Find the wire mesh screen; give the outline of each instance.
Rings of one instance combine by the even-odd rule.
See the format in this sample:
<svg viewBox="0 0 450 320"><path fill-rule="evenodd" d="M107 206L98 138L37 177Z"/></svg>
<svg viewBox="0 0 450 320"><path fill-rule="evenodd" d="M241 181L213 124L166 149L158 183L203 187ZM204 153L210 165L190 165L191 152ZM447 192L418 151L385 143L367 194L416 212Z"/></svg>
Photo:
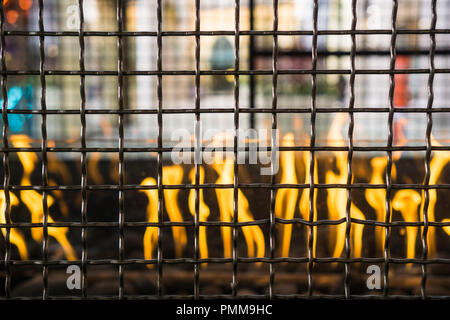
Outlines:
<svg viewBox="0 0 450 320"><path fill-rule="evenodd" d="M448 266L450 262L449 161L450 1L444 0L269 0L62 0L7 0L0 3L2 139L2 191L0 196L3 264L0 273L4 289L0 299L60 299L263 298L449 298L450 288ZM369 271L378 269L380 284L366 285ZM78 269L79 281L70 286L67 277Z"/></svg>

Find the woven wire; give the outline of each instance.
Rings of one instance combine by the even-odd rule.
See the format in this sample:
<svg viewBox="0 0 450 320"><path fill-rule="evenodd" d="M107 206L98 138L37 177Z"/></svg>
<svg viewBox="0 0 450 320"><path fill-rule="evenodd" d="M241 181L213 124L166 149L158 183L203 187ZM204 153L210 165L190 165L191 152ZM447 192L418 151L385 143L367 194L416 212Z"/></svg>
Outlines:
<svg viewBox="0 0 450 320"><path fill-rule="evenodd" d="M44 26L44 0L39 0L39 31L6 31L3 1L0 2L1 62L2 69L1 82L3 101L2 109L3 129L3 161L4 179L1 188L5 194L5 222L0 227L6 229L5 274L5 298L11 297L11 265L42 265L43 288L42 299L58 299L48 295L48 266L79 264L82 270L81 297L64 297L64 299L123 299L125 265L157 265L157 296L131 296L136 299L177 298L235 298L238 291L238 264L260 262L270 264L269 287L268 295L240 296L246 298L277 298L281 299L324 298L400 298L409 299L426 298L427 268L429 264L450 264L450 259L428 257L427 231L429 227L449 227L450 223L428 221L429 189L450 189L450 184L430 184L430 164L432 151L450 150L450 146L431 146L432 114L450 112L449 107L433 108L433 82L435 74L450 73L450 69L435 68L434 58L437 53L448 54L447 50L436 50L436 34L450 34L450 29L436 29L436 0L432 0L430 5L432 14L430 29L397 29L398 0L392 0L391 30L357 30L357 0L351 0L352 20L350 30L318 30L319 0L313 0L313 30L282 31L278 29L278 0L273 0L273 30L255 31L251 20L251 30L241 30L241 0L234 1L235 22L233 31L200 31L200 0L195 0L195 31L162 31L162 0L156 0L157 31L153 32L132 32L124 30L124 0L117 0L117 32L85 31L83 0L78 0L79 31L45 31ZM234 129L233 148L225 150L234 153L234 184L200 183L199 165L195 163L195 184L164 185L162 180L163 154L173 150L169 147L163 147L163 114L194 114L196 122L200 121L202 113L233 113ZM311 138L309 146L279 147L280 151L310 151L309 184L277 184L273 173L270 183L239 183L237 158L238 152L250 149L238 147L239 115L245 113L266 113L271 115L271 129L278 129L277 116L283 113L290 114L305 113L311 116ZM388 113L388 144L384 147L356 147L353 140L354 114L359 112ZM234 36L234 70L200 70L200 37L219 35ZM39 75L41 86L41 108L37 110L9 110L7 96L7 76ZM355 76L361 74L390 75L389 108L368 108L355 106ZM79 110L47 109L46 79L48 75L69 76L80 76L80 91L81 101ZM428 74L428 102L426 108L398 108L394 106L395 74ZM44 44L46 37L79 37L79 70L46 70ZM199 189L233 188L233 222L199 221ZM351 258L350 234L352 223L385 227L384 257L380 258ZM6 66L6 39L10 36L39 37L40 70L8 70ZM41 114L42 143L40 147L24 148L9 147L8 130L8 114ZM278 75L311 75L311 108L277 108ZM81 228L82 253L80 261L57 260L48 261L48 227ZM46 115L79 114L81 123L81 147L48 147ZM128 114L156 114L158 128L157 147L134 148L126 147L124 133L124 116ZM234 77L234 108L201 108L200 80L203 75L228 75ZM384 296L352 295L350 291L350 271L352 263L384 263ZM47 155L51 152L81 152L81 185L48 185L48 164ZM272 108L241 109L239 98L239 78L243 75L272 75ZM344 112L349 114L348 147L316 146L316 114ZM427 114L426 146L393 146L393 121L395 113L410 113ZM312 36L311 52L312 62L312 69L281 69L278 65L279 51L278 36ZM352 189L386 189L386 221L354 219L350 216L351 194ZM353 183L352 157L355 151L370 152L374 151L387 152L386 184ZM277 224L300 224L308 227L308 245L307 258L275 257L275 228ZM157 186L124 184L124 157L127 152L157 152ZM86 118L88 114L118 114L119 141L117 147L101 148L86 147ZM125 190L147 190L158 189L158 222L125 222L124 194ZM124 97L124 76L157 76L157 96L158 104L156 109L127 109ZM42 184L29 186L10 185L9 153L20 152L41 152L42 160ZM426 151L424 184L392 184L393 151ZM429 52L415 51L409 53L429 55L430 69L395 69L396 54L407 52L396 48L397 35L420 34L430 36ZM162 41L164 37L195 37L195 70L163 70ZM163 75L191 75L195 77L195 108L163 109ZM157 70L125 70L125 38L142 36L157 37ZM316 106L317 75L349 75L350 100L347 107L320 108ZM109 76L118 78L118 109L86 110L86 76ZM85 38L94 37L117 37L117 70L101 71L85 69ZM314 180L315 160L317 151L344 151L348 153L347 162L348 174L346 184L320 184ZM381 51L358 51L356 47L356 35L390 35L390 69L356 69L356 55L385 54ZM34 190L42 192L43 223L11 223L9 191ZM227 226L232 228L232 257L200 259L199 254L199 226ZM126 228L150 227L158 227L157 257L153 259L124 259L124 232ZM81 190L81 222L49 222L47 193L56 190ZM272 68L268 70L255 69L255 63L250 61L250 70L240 69L240 40L242 36L273 36ZM313 256L314 226L334 225L346 223L345 240L345 258L319 258ZM424 190L423 222L391 221L391 191L400 189ZM421 237L423 249L422 257L413 259L393 258L389 255L390 229L395 226L412 226L423 227ZM117 153L119 157L119 183L112 185L87 185L87 156L88 152L102 152ZM307 264L307 295L281 295L274 293L275 264L287 262ZM195 222L172 222L163 220L164 200L163 189L195 189ZM310 189L309 219L296 218L288 220L275 217L275 192L282 188ZM232 263L232 295L200 295L199 280L201 272L199 266L204 263ZM43 228L42 260L11 260L10 228ZM421 264L421 297L389 295L389 264ZM117 190L119 194L119 222L87 222L87 190ZM238 188L270 189L270 217L249 222L238 222ZM345 265L344 295L318 296L313 294L314 264L339 262ZM269 225L269 258L244 258L238 256L238 228L252 225ZM314 221L314 195L319 189L342 188L347 190L346 214L343 219ZM119 229L118 259L88 259L87 230L93 227L115 227ZM119 291L117 297L87 296L88 265L117 265L119 272ZM163 231L173 226L194 226L194 258L167 259L163 255ZM194 295L164 295L163 284L164 264L192 264L194 268ZM347 35L351 37L351 52L328 52L317 49L319 35ZM350 69L317 69L318 55L350 56ZM190 152L210 151L214 149L201 147L200 132L195 130L195 145ZM251 10L255 2L250 0Z"/></svg>

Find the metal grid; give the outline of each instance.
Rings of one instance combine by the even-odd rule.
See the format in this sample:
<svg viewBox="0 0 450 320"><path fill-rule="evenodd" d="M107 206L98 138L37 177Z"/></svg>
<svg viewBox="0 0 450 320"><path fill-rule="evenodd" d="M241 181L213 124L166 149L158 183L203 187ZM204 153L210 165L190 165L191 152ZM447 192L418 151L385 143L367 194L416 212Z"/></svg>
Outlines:
<svg viewBox="0 0 450 320"><path fill-rule="evenodd" d="M78 0L80 22L78 31L46 31L44 27L44 0L39 0L39 31L5 31L5 15L2 1L0 25L1 39L2 93L4 98L2 107L3 129L3 152L5 208L6 223L0 226L6 230L6 250L4 260L6 274L5 285L5 298L10 298L11 275L10 266L15 265L42 265L43 288L42 299L56 299L48 295L48 267L54 265L80 264L82 272L82 297L64 297L64 299L124 299L124 266L138 264L153 264L157 266L157 296L132 296L137 299L186 298L237 298L238 283L237 276L239 263L266 263L270 265L270 272L268 296L248 296L252 298L313 298L314 264L336 262L345 265L344 296L320 296L324 298L449 298L428 296L426 291L427 279L427 265L432 264L450 264L450 259L428 258L427 232L430 226L439 227L450 226L449 222L432 222L428 220L429 189L450 189L450 184L430 184L430 163L432 151L450 150L448 146L433 146L430 139L434 113L449 112L450 107L433 108L433 81L436 73L450 73L450 69L435 69L436 34L450 34L450 29L436 29L436 0L430 0L431 22L429 29L397 29L398 0L392 0L391 30L357 30L357 0L352 0L352 21L350 30L318 30L319 0L313 0L313 30L282 31L278 29L278 0L273 0L273 29L268 31L240 30L240 0L235 0L235 25L233 31L200 31L200 0L195 0L195 31L162 31L162 0L157 0L157 32L136 32L124 31L124 0L117 0L117 31L84 31L84 19L83 0ZM305 113L311 116L311 138L309 146L279 147L280 151L310 151L309 184L276 184L274 173L270 183L240 183L238 179L238 163L234 162L234 182L228 185L204 184L200 186L199 165L195 164L195 184L164 185L162 181L163 154L172 151L171 147L163 147L163 113L191 113L198 122L202 113L232 113L234 117L234 147L225 151L232 151L236 160L239 151L249 151L238 147L239 116L243 113L271 113L271 128L277 130L277 115L281 113ZM199 222L199 189L232 188L236 200L239 188L259 188L270 189L270 217L250 222L238 222L238 205L235 199L233 222ZM385 147L360 147L353 144L354 116L355 112L388 112L389 141ZM356 69L355 60L357 55L356 38L359 34L390 35L390 69ZM389 100L389 108L355 108L355 76L360 74L383 74L390 76ZM234 36L234 70L200 70L200 38L218 35ZM395 69L397 55L396 40L399 34L421 34L430 36L429 58L430 69ZM80 76L80 88L81 102L79 110L47 110L46 76ZM7 96L7 76L21 76L38 75L41 83L41 110L9 110ZM79 70L46 70L44 44L47 36L79 37ZM48 227L82 228L82 260L74 261L48 261ZM428 74L428 102L426 108L398 108L394 106L395 74ZM6 70L6 37L21 35L39 38L40 59L39 70ZM277 93L278 75L310 75L312 79L311 108L277 108ZM386 190L386 222L354 219L350 217L351 190L365 188L380 188ZM352 159L354 151L379 151L388 153L386 184L352 183ZM352 223L385 227L384 258L351 258L350 234ZM278 64L279 50L278 37L284 35L312 36L312 69L279 69ZM350 267L357 262L384 263L384 296L355 296L350 293ZM8 131L8 114L41 114L42 147L24 148L13 148L9 146ZM157 44L157 69L150 71L132 71L124 69L124 40L128 37L156 36ZM81 148L49 147L47 136L47 117L51 114L79 114L81 123ZM234 77L234 108L200 108L200 78L205 75L228 75ZM81 185L49 186L48 181L48 165L47 156L49 152L81 152ZM318 35L347 35L351 36L350 69L318 69ZM393 119L396 112L420 113L427 116L426 146L393 146ZM156 114L158 126L157 147L133 148L125 147L124 128L125 114ZM157 186L128 185L124 184L124 155L128 152L157 152ZM119 146L112 148L88 148L86 144L86 114L118 114ZM299 224L308 226L308 256L303 258L275 257L275 228L276 224ZM90 36L103 37L117 37L118 62L116 71L85 70L85 38ZM350 120L347 147L316 146L316 114L347 112ZM80 190L82 195L81 223L50 223L48 219L48 193L54 190ZM171 110L163 109L162 78L168 75L195 75L195 107ZM241 70L239 60L240 36L273 36L272 70L257 70L252 62L249 70ZM393 184L391 172L393 161L392 154L396 151L426 151L424 184ZM241 109L239 101L239 79L241 75L251 76L262 75L272 76L272 108ZM129 190L143 190L158 189L158 222L125 222L124 191ZM124 97L124 76L157 76L157 109L126 109ZM163 70L162 37L195 37L195 70ZM119 109L86 110L86 76L117 76ZM10 185L9 153L24 152L40 152L42 157L42 184L30 186ZM315 153L319 151L347 151L348 176L346 184L320 184L314 180ZM157 257L150 260L124 258L124 229L144 226L158 227ZM316 108L317 75L330 75L349 75L350 99L347 107ZM274 292L275 272L274 265L281 262L307 263L308 290L306 295L278 295ZM233 263L232 295L205 296L200 294L199 285L201 263ZM42 223L11 223L9 191L34 190L41 192L44 211ZM199 226L232 226L232 258L199 258ZM314 226L335 225L346 223L345 258L313 258ZM391 222L391 192L400 189L424 190L423 222ZM242 258L237 255L238 228L250 225L270 225L270 258ZM420 264L422 269L421 296L389 296L389 264L404 264L408 263ZM298 218L287 220L275 217L275 194L279 188L310 189L309 221ZM394 226L412 226L423 227L421 238L423 251L421 259L391 258L389 252L390 229ZM195 223L163 221L164 198L163 194L164 189L195 189ZM87 185L87 159L88 152L102 152L119 153L119 183L112 185ZM43 260L11 260L10 228L42 228L44 236L42 246ZM119 194L119 222L87 222L87 190L117 190ZM90 227L117 227L119 231L119 259L88 260L87 234ZM346 215L343 219L314 221L314 194L317 189L342 188L347 190ZM117 297L87 296L87 265L117 265L119 272L119 291ZM194 226L194 258L164 259L162 235L165 229L174 226ZM185 296L164 295L162 279L164 264L192 264L194 268L194 294ZM198 130L195 130L195 147L190 150L197 156L202 147Z"/></svg>

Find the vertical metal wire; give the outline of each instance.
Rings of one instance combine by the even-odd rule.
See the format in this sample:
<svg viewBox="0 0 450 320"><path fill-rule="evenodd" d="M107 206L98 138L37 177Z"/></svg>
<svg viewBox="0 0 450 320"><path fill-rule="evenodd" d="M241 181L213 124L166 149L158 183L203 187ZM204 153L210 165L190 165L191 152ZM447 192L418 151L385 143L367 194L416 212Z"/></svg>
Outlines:
<svg viewBox="0 0 450 320"><path fill-rule="evenodd" d="M81 232L82 249L81 264L81 272L82 276L81 283L81 295L86 298L87 296L87 257L88 253L87 242L87 227L83 226L88 223L87 212L87 155L86 151L82 151L81 156L81 221L83 225ZM84 149L87 147L86 142L86 98L85 75L81 73L80 77L80 98L81 96L80 110L81 132L80 131L81 144L81 148ZM79 64L81 72L85 72L85 52L84 29L84 15L83 4L84 0L78 0L79 14L79 45L80 49L79 54Z"/></svg>
<svg viewBox="0 0 450 320"><path fill-rule="evenodd" d="M432 153L431 136L433 123L432 118L432 112L434 97L434 90L433 86L435 73L435 65L434 61L436 45L436 40L435 33L430 32L430 54L429 52L430 69L428 81L427 121L426 134L426 148L425 163L424 194L423 218L424 226L422 230L422 237L421 237L423 249L422 255L422 259L426 260L428 256L428 225L429 189L425 187L429 186L431 170L430 171L431 151ZM421 266L422 275L421 284L421 295L424 300L426 296L427 266L424 262ZM433 31L436 29L437 18L436 5L436 0L431 0L431 19L430 30Z"/></svg>
<svg viewBox="0 0 450 320"><path fill-rule="evenodd" d="M43 257L43 268L42 272L43 276L43 292L42 297L44 300L48 298L48 236L48 192L46 188L48 185L48 170L47 147L47 116L46 112L47 108L46 103L46 89L45 66L45 48L44 44L45 36L43 35L44 31L44 18L43 14L44 8L43 0L39 0L39 17L38 22L41 35L39 36L40 64L39 71L41 87L41 111L43 112L41 116L42 152L42 168L41 172L43 192L42 194L43 216L43 241L42 245Z"/></svg>
<svg viewBox="0 0 450 320"><path fill-rule="evenodd" d="M347 185L351 185L353 180L353 169L352 165L353 153L353 142L354 120L354 113L353 113L355 98L355 92L354 88L356 72L355 66L356 46L356 34L352 31L351 36L351 52L350 56L351 72L349 81L350 93L348 112L349 117L348 138L347 174ZM352 192L351 188L347 188L346 217L345 246L345 255L347 260L350 259L351 251L350 235L351 231L351 214ZM348 299L350 295L350 265L347 261L345 264L345 277L344 296ZM353 31L356 29L357 19L357 15L356 10L357 0L352 0L352 17L351 30Z"/></svg>
<svg viewBox="0 0 450 320"><path fill-rule="evenodd" d="M9 125L8 126L7 106L8 106L6 64L6 46L4 24L5 22L4 5L3 1L0 1L0 21L1 43L1 65L2 71L1 84L3 101L2 108L3 130L2 135L4 149L9 149L8 133ZM10 195L9 191L10 175L9 152L5 150L3 154L3 166L4 170L3 189L5 200L5 204L4 215L6 224L11 225L10 202ZM11 275L10 264L11 246L10 237L11 229L9 226L5 228L5 254L4 258L5 268L5 295L8 299L10 297Z"/></svg>
<svg viewBox="0 0 450 320"><path fill-rule="evenodd" d="M397 0L393 0L391 18L391 29L390 54L390 74L389 103L388 128L388 134L387 145L388 149L387 153L386 180L386 190L385 207L386 211L385 220L386 225L385 230L384 257L384 282L383 295L387 297L389 289L389 260L390 254L389 250L390 234L391 208L392 180L392 169L393 161L392 154L393 136L394 102L395 78L396 51L397 27L397 20L398 2Z"/></svg>
<svg viewBox="0 0 450 320"><path fill-rule="evenodd" d="M201 160L200 154L201 144L200 130L201 126L200 121L200 71L200 34L199 36L200 28L200 0L195 0L195 29L196 33L195 40L195 110L197 111L195 114L196 121L195 126L195 153L194 157L195 175L195 185L199 186L200 182L199 164ZM199 299L199 266L198 262L199 258L199 230L200 228L199 223L200 197L199 193L200 191L197 187L195 190L195 201L194 234L194 258L197 263L194 266L194 295L195 299Z"/></svg>
<svg viewBox="0 0 450 320"><path fill-rule="evenodd" d="M249 104L250 108L255 108L256 81L256 77L254 75L250 75L249 80ZM255 58L254 54L255 50L255 38L252 34L249 37L249 45L248 62L250 70L254 70L255 66ZM254 31L255 17L255 0L249 0L248 7L249 5L249 27L250 31ZM249 127L253 129L255 126L255 114L250 112L249 119Z"/></svg>
<svg viewBox="0 0 450 320"><path fill-rule="evenodd" d="M119 134L119 161L118 165L119 181L119 257L119 299L123 299L124 295L124 267L123 263L124 259L124 218L125 214L124 209L124 192L123 188L124 182L124 114L120 112L118 116ZM117 16L118 30L119 34L117 39L118 55L118 97L119 111L124 111L124 78L123 74L124 62L124 40L120 33L122 33L124 29L123 4L123 0L117 0Z"/></svg>
<svg viewBox="0 0 450 320"><path fill-rule="evenodd" d="M158 296L162 298L163 292L163 225L162 227L163 219L164 206L163 185L162 181L163 153L161 150L163 146L162 140L163 132L163 115L162 110L163 106L162 101L163 97L162 90L162 18L162 7L161 0L157 0L157 71L159 72L157 76L157 93L158 105L157 116L158 130L157 143L158 147L157 168L158 205L158 233L157 256L157 267L158 271L157 278L157 286Z"/></svg>
<svg viewBox="0 0 450 320"><path fill-rule="evenodd" d="M316 80L316 73L318 56L317 51L318 29L318 0L314 0L313 15L313 26L312 49L312 72L311 105L311 130L310 145L311 149L310 154L310 164L309 179L310 183L309 188L309 222L312 223L314 220L314 195L315 191L314 186L315 182L314 178L315 166L315 152L312 148L315 146L316 132L316 128L315 124L316 118L316 93L317 89ZM312 296L313 290L313 281L312 277L314 262L314 228L310 224L308 227L308 264L307 268L308 290L308 296Z"/></svg>
<svg viewBox="0 0 450 320"><path fill-rule="evenodd" d="M274 18L273 23L273 32L274 30L273 39L272 66L273 75L272 80L272 111L271 118L272 126L271 125L272 131L277 130L277 113L275 112L277 108L278 98L277 92L278 86L278 9L278 0L273 0L273 14ZM275 188L272 187L270 191L270 222L269 237L270 259L275 259L275 231L276 223L275 208L276 196ZM275 272L275 267L274 263L270 263L269 268L269 298L273 299L274 294ZM275 178L276 174L273 161L271 161L271 185L275 185ZM272 138L271 145L273 149L271 152L277 152L274 148L275 146ZM271 136L273 139L273 131ZM273 155L271 159L274 159Z"/></svg>
<svg viewBox="0 0 450 320"><path fill-rule="evenodd" d="M232 263L233 267L232 284L232 296L236 298L238 287L237 275L238 269L238 229L237 225L239 220L238 219L238 200L239 191L238 186L239 182L238 175L238 152L239 130L239 53L239 29L240 13L239 15L240 5L239 0L235 0L235 48L234 53L235 69L236 73L234 77L234 137L233 146L234 160L233 196L233 227L232 234L233 242Z"/></svg>

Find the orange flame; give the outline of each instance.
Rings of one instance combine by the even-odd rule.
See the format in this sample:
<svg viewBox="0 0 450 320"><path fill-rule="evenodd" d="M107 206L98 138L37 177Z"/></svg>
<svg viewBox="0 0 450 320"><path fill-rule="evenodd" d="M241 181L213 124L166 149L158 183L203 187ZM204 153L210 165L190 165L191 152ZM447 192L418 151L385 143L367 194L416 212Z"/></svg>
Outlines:
<svg viewBox="0 0 450 320"><path fill-rule="evenodd" d="M255 244L256 246L256 257L263 257L265 253L265 245L264 236L260 227L255 225L250 226L243 226L242 230L246 241L248 254L249 257L255 257ZM220 220L223 222L231 222L233 215L233 197L234 199L233 189L222 189L218 188L215 190L218 201L220 213ZM213 166L219 176L216 182L218 184L232 184L234 179L233 160L227 156L223 164L214 163ZM254 220L249 208L248 201L242 191L238 189L238 222L249 222ZM231 257L231 227L221 227L224 250L224 257L226 258Z"/></svg>
<svg viewBox="0 0 450 320"><path fill-rule="evenodd" d="M299 206L299 210L304 220L309 220L310 193L310 188L305 188L301 196ZM310 169L310 152L306 150L303 154L303 160L305 168L305 179L304 183L309 185L310 181L310 177L309 173ZM313 256L314 258L316 253L317 235L317 226L313 226ZM315 191L313 199L314 208L313 217L313 221L317 221L317 191ZM314 180L317 184L318 180L317 160L315 156L314 161Z"/></svg>
<svg viewBox="0 0 450 320"><path fill-rule="evenodd" d="M180 190L174 189L166 189L164 191L165 205L167 212L170 221L175 222L183 222L183 218L179 207L177 198ZM174 185L181 184L183 176L183 170L181 166L176 165L176 166L163 167L162 177L163 185ZM172 231L174 239L175 249L175 253L177 257L180 257L185 246L187 242L187 237L185 227L173 226Z"/></svg>
<svg viewBox="0 0 450 320"><path fill-rule="evenodd" d="M20 193L20 199L26 206L31 213L31 223L42 223L43 213L43 209L42 196L34 190L22 190ZM68 260L76 260L76 255L74 250L68 240L66 236L69 229L66 227L48 227L48 234L54 238L61 246ZM21 184L23 186L31 185L30 176L34 169L37 158L36 154L32 152L17 152L19 159L22 164L24 173L22 177ZM24 135L11 135L11 141L14 147L21 148L30 148L29 138ZM42 241L43 235L43 229L39 228L32 228L31 233L34 240L38 242ZM54 201L50 194L47 199L47 204L50 208ZM48 221L51 223L55 221L48 214Z"/></svg>
<svg viewBox="0 0 450 320"><path fill-rule="evenodd" d="M444 226L443 229L449 236L450 234L450 226ZM450 222L450 219L443 219L442 222L446 222L444 223Z"/></svg>
<svg viewBox="0 0 450 320"><path fill-rule="evenodd" d="M439 178L444 168L449 161L450 163L450 151L434 151L434 155L430 163L430 178L429 183L430 185L437 184ZM437 189L429 189L428 221L435 221L435 207L437 199ZM428 229L427 241L428 245L428 251L430 256L434 255L436 251L435 234L435 228L433 227ZM443 145L436 141L433 135L431 135L431 144L434 146L441 146ZM421 222L423 218L424 201L422 201L419 216ZM424 191L422 191L422 199L424 199ZM421 230L424 228L422 226Z"/></svg>
<svg viewBox="0 0 450 320"><path fill-rule="evenodd" d="M99 153L91 153L87 164L87 170L88 174L92 179L94 184L101 184L103 183L103 179L98 169L98 164L103 154Z"/></svg>
<svg viewBox="0 0 450 320"><path fill-rule="evenodd" d="M206 232L206 226L199 226L199 244L200 258L204 259L208 258L208 250ZM209 208L204 201L203 194L203 189L199 189L199 221L202 222L206 221L210 213L210 209ZM195 190L191 188L189 195L188 203L189 205L189 209L192 215L195 216ZM199 167L199 181L200 185L204 183L205 173L203 167ZM195 169L192 169L189 175L192 184L195 184ZM203 266L207 266L204 263Z"/></svg>
<svg viewBox="0 0 450 320"><path fill-rule="evenodd" d="M10 231L10 243L14 244L17 248L20 256L22 260L28 259L28 253L25 239L22 233L17 230L12 228ZM0 223L5 224L6 222L5 212L6 206L5 192L0 192ZM12 206L16 206L19 205L19 201L17 197L10 191L10 211ZM4 236L6 235L6 229L2 228L1 230Z"/></svg>
<svg viewBox="0 0 450 320"><path fill-rule="evenodd" d="M148 198L147 213L147 221L153 223L158 222L158 189L150 189L148 190L139 190L144 193L145 193ZM152 259L152 255L155 247L157 243L158 233L158 227L147 227L144 236L143 240L144 254L145 259L149 260ZM145 179L141 183L141 185L157 185L156 180L150 177ZM153 265L148 265L149 268L153 267Z"/></svg>
<svg viewBox="0 0 450 320"><path fill-rule="evenodd" d="M179 192L179 190L168 189L170 190L164 190L165 205L170 221L175 222L183 222L182 216L177 199ZM140 190L145 193L149 201L147 207L147 218L148 222L158 222L158 190L154 189L149 190ZM183 169L179 166L171 166L169 167L164 167L162 177L164 185L176 185L181 183L183 176ZM151 259L154 248L157 241L157 237L158 227L147 227L143 241L145 259ZM174 240L175 254L179 258L187 242L186 228L178 226L173 226L172 231ZM156 185L156 180L150 177L145 179L141 183L141 185Z"/></svg>
<svg viewBox="0 0 450 320"><path fill-rule="evenodd" d="M288 220L293 219L299 191L296 189L281 188L277 192L275 203L275 216ZM295 151L282 151L280 158L282 172L280 180L280 184L297 184L298 182L295 169ZM282 236L281 255L285 257L289 256L292 232L292 223L282 225ZM294 146L294 136L292 133L288 133L283 137L282 146Z"/></svg>
<svg viewBox="0 0 450 320"><path fill-rule="evenodd" d="M328 189L328 194L327 201L329 217L333 220L338 220L345 217L347 198L347 190L342 188L337 189ZM336 158L336 166L339 173L337 174L330 170L326 172L326 184L345 184L347 179L347 156L346 152L338 151L333 151ZM341 130L346 121L346 114L337 114L332 123L327 140L329 146L345 146ZM362 250L362 240L364 225L360 224L353 224L350 237L353 241L352 252L355 257L360 257ZM339 257L344 249L345 243L345 236L346 224L342 223L337 226L335 239L330 237L331 244L335 244L334 248L333 257ZM364 220L365 216L352 202L350 210L350 214L352 218Z"/></svg>
<svg viewBox="0 0 450 320"><path fill-rule="evenodd" d="M386 189L366 189L365 194L366 199L369 205L375 210L376 218L379 221L385 222L386 212L386 208L385 204L386 198ZM373 169L371 178L369 182L371 184L383 184L384 182L383 176L387 163L387 157L376 157L370 160L372 171ZM377 244L381 242L381 248L384 248L384 243L385 239L383 235L384 229L385 228L377 227L375 229L375 240Z"/></svg>
<svg viewBox="0 0 450 320"><path fill-rule="evenodd" d="M401 190L396 193L392 202L392 208L400 212L405 222L416 222L418 218L418 208L421 203L421 197L419 193L413 190ZM418 227L408 226L406 228L406 242L407 252L406 256L409 260L415 257L415 248L417 236ZM408 268L412 267L412 263L407 265Z"/></svg>
<svg viewBox="0 0 450 320"><path fill-rule="evenodd" d="M70 171L67 165L56 156L52 153L48 153L48 171L54 173L58 173L62 180L66 185L70 185L71 181L70 176L66 173L70 172ZM69 209L66 203L63 198L63 190L52 190L52 194L57 200L60 209L63 216L67 217L69 214ZM49 183L50 186L57 186L56 182L50 178ZM50 147L55 147L54 141L49 140L47 145Z"/></svg>

